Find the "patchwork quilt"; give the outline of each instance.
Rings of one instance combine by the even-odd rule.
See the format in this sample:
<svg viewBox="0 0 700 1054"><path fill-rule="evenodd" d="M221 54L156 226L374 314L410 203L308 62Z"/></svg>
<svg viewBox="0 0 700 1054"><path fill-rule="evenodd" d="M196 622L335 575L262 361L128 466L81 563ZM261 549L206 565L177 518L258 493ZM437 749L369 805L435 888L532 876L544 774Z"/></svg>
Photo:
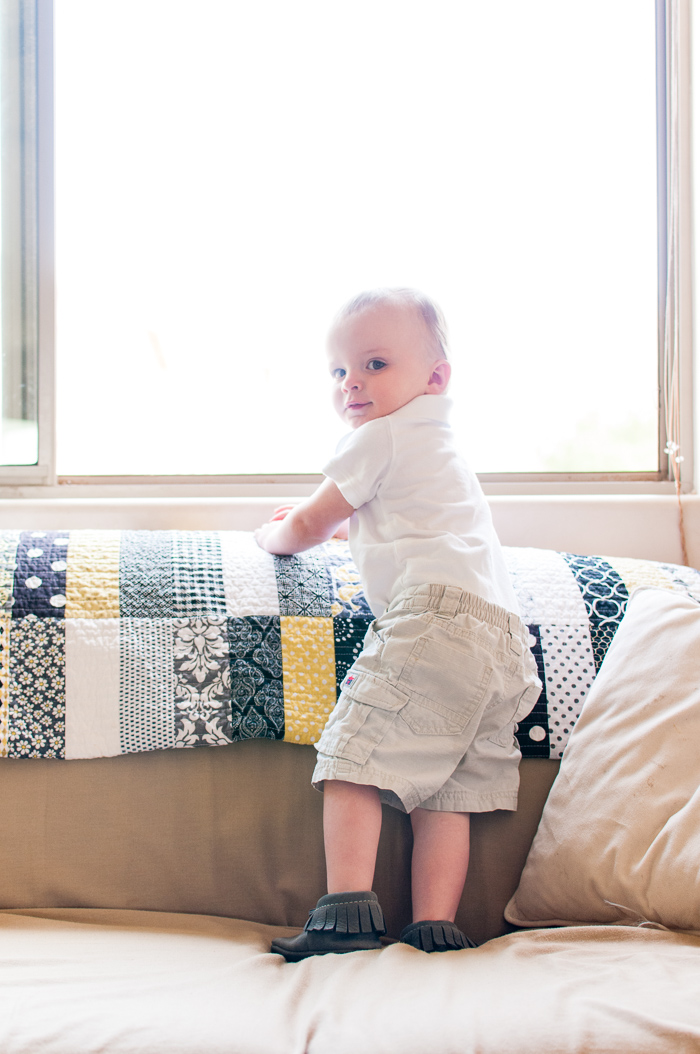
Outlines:
<svg viewBox="0 0 700 1054"><path fill-rule="evenodd" d="M0 531L0 757L88 758L159 749L222 745L249 738L267 738L309 744L316 742L337 698L339 687L361 646L371 615L346 543L335 540L295 557L271 557L245 532L127 531ZM700 572L685 567L630 559L581 556L545 550L509 548L505 552L544 687L536 706L517 731L524 756L559 758L635 586L649 584L688 594L700 602Z"/></svg>

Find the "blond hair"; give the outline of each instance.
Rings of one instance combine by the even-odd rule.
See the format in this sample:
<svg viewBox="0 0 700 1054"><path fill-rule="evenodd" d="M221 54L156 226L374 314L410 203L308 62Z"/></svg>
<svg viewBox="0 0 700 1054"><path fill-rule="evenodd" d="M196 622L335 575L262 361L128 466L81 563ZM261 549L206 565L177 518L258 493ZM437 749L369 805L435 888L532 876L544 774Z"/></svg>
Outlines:
<svg viewBox="0 0 700 1054"><path fill-rule="evenodd" d="M422 318L429 337L428 350L434 359L449 359L446 321L441 309L428 297L416 289L405 287L397 288L378 288L360 293L345 304L338 313L336 322L372 307L383 305L397 305L410 307Z"/></svg>

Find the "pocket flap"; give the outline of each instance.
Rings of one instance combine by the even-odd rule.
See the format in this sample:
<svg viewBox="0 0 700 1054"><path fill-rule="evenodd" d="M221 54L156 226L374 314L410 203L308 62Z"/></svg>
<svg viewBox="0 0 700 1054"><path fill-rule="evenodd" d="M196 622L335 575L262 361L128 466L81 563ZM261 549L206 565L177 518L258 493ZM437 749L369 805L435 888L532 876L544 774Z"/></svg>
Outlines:
<svg viewBox="0 0 700 1054"><path fill-rule="evenodd" d="M516 722L521 720L530 714L540 697L543 688L539 682L538 684L529 686L523 693L520 698L514 718Z"/></svg>
<svg viewBox="0 0 700 1054"><path fill-rule="evenodd" d="M351 671L342 683L342 693L355 701L381 709L391 711L398 711L407 703L408 697L404 692L388 683L367 673L355 673Z"/></svg>

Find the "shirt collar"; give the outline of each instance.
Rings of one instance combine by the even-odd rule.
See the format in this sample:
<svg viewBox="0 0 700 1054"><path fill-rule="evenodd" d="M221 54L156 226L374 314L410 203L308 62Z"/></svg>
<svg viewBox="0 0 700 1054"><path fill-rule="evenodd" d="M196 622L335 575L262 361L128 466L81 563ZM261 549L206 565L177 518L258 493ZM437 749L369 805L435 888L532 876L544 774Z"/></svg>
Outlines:
<svg viewBox="0 0 700 1054"><path fill-rule="evenodd" d="M418 396L388 416L405 420L428 419L448 423L453 402L446 394L426 394Z"/></svg>

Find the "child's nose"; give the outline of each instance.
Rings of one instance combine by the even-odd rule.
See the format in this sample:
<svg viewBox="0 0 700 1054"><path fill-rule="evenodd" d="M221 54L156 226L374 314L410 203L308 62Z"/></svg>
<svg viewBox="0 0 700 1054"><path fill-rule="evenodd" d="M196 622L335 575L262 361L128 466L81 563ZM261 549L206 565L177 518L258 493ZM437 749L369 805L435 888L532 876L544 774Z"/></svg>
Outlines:
<svg viewBox="0 0 700 1054"><path fill-rule="evenodd" d="M355 371L348 371L343 380L343 388L346 392L360 387L360 374Z"/></svg>

